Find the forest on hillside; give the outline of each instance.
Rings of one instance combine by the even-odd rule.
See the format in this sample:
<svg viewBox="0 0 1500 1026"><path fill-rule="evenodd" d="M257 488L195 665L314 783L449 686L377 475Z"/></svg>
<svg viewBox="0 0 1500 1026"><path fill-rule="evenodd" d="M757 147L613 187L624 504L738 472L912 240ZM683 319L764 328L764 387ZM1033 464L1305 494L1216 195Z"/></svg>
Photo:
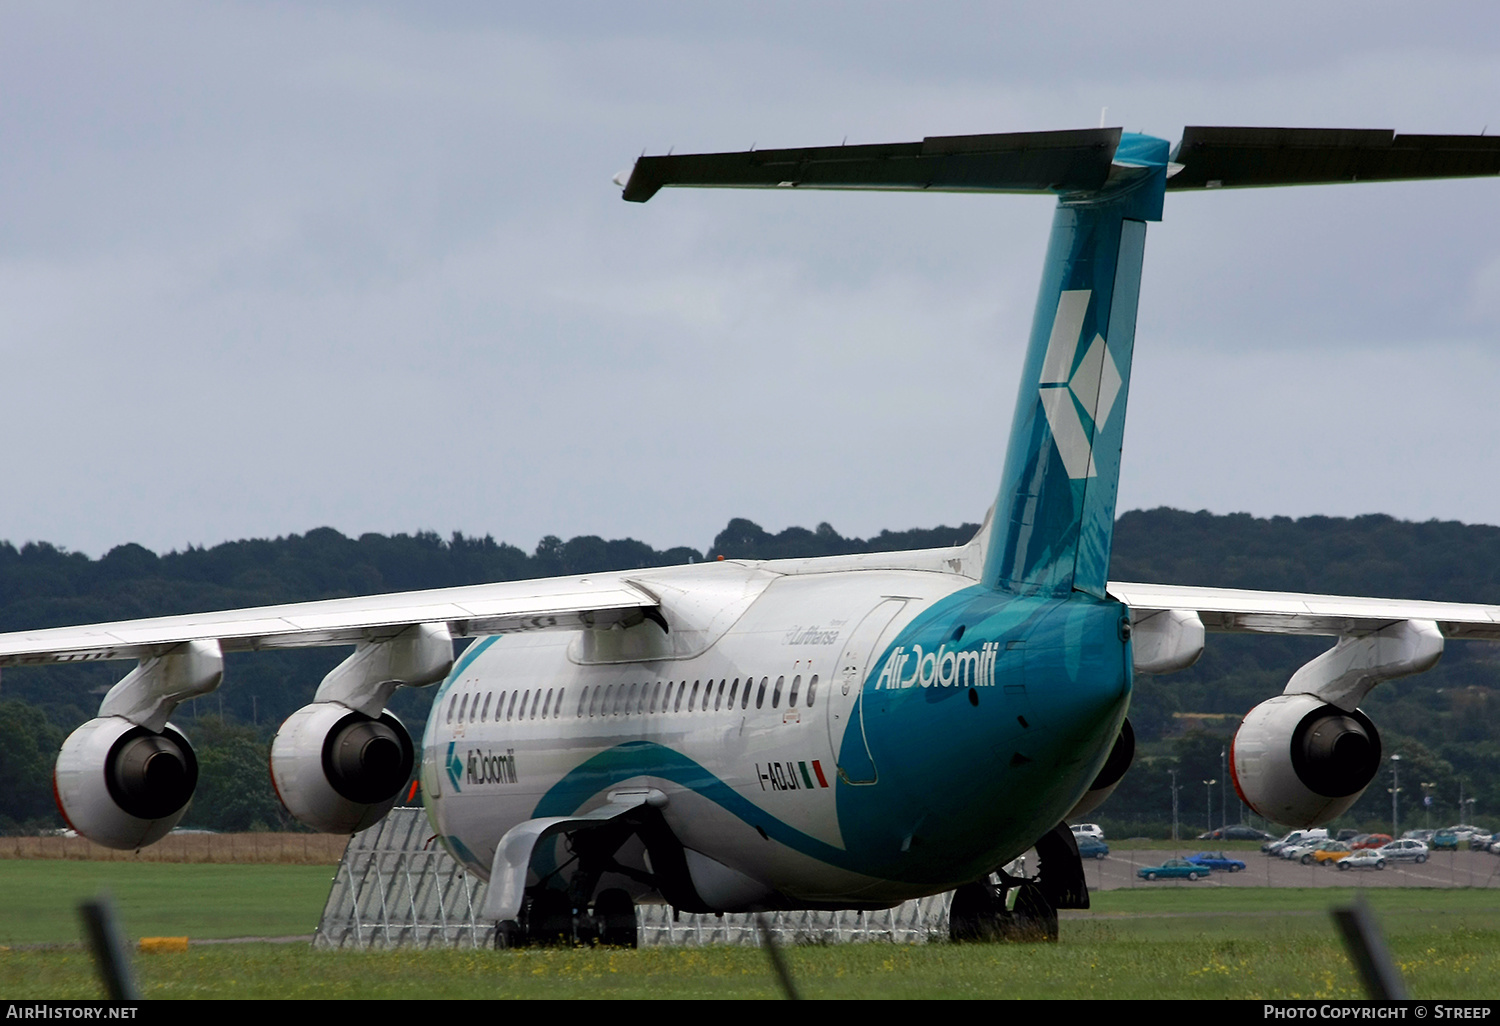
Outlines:
<svg viewBox="0 0 1500 1026"><path fill-rule="evenodd" d="M865 539L844 537L828 524L773 533L737 517L701 552L689 546L658 550L632 539L544 537L531 552L493 539L429 533L347 537L329 527L278 539L241 541L159 555L137 545L122 545L96 560L43 543L0 544L0 632L377 593L671 565L718 557L771 559L947 546L967 542L978 525L890 531ZM1410 523L1383 516L1271 518L1160 510L1128 512L1118 520L1110 575L1113 580L1495 603L1500 600L1500 528L1444 522ZM1282 689L1294 670L1328 645L1324 639L1212 634L1203 659L1178 675L1138 680L1130 714L1141 746L1135 767L1096 818L1126 832L1156 831L1171 817L1171 770L1188 785L1179 797L1184 823L1238 821L1242 812L1230 791L1226 811L1220 797L1221 753L1241 715ZM1380 685L1363 705L1381 730L1385 751L1403 754L1402 820L1412 826L1426 813L1437 826L1458 820L1460 794L1481 823L1500 803L1500 646L1450 641L1440 666L1424 675ZM346 654L340 648L229 655L224 688L181 708L174 719L192 736L202 766L199 792L184 824L224 830L290 827L265 775L269 740L282 719L308 701L319 680ZM92 716L103 694L127 669L122 665L93 664L7 669L0 681L0 830L33 830L58 825L50 788L51 760L66 733ZM1346 819L1358 823L1389 819L1390 796L1378 781ZM399 694L392 707L419 736L432 689Z"/></svg>

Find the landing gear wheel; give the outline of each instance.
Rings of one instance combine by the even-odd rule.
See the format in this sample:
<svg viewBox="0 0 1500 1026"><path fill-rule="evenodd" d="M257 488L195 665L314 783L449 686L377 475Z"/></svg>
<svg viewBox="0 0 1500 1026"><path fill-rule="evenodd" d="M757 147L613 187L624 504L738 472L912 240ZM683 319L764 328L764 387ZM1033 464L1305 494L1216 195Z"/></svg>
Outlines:
<svg viewBox="0 0 1500 1026"><path fill-rule="evenodd" d="M573 908L566 894L545 888L533 898L528 913L526 926L527 942L532 945L549 946L573 944L574 938Z"/></svg>
<svg viewBox="0 0 1500 1026"><path fill-rule="evenodd" d="M1023 883L1016 890L1016 897L1005 932L1007 939L1025 942L1057 942L1059 934L1057 913L1046 899L1040 887L1033 883Z"/></svg>
<svg viewBox="0 0 1500 1026"><path fill-rule="evenodd" d="M999 937L1001 917L1007 914L994 889L988 882L981 881L960 886L955 890L949 911L949 925L950 941L957 942L990 941Z"/></svg>
<svg viewBox="0 0 1500 1026"><path fill-rule="evenodd" d="M525 934L519 923L513 919L497 922L493 937L493 945L496 950L505 950L519 948L525 946Z"/></svg>
<svg viewBox="0 0 1500 1026"><path fill-rule="evenodd" d="M597 924L600 943L605 946L635 949L638 945L636 912L634 902L626 892L620 889L610 889L601 892L595 900L594 915Z"/></svg>

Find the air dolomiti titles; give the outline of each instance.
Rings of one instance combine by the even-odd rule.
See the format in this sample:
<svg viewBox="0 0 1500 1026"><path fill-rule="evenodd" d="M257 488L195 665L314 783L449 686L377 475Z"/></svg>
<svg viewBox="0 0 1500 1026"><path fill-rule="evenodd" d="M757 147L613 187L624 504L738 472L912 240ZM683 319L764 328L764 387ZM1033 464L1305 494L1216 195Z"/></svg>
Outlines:
<svg viewBox="0 0 1500 1026"><path fill-rule="evenodd" d="M886 661L873 690L889 690L909 688L915 685L926 687L992 687L995 682L994 669L999 642L986 642L978 651L970 650L950 651L945 642L935 651L925 651L921 645L914 644L910 653L903 646L897 648ZM906 675L908 666L911 674Z"/></svg>

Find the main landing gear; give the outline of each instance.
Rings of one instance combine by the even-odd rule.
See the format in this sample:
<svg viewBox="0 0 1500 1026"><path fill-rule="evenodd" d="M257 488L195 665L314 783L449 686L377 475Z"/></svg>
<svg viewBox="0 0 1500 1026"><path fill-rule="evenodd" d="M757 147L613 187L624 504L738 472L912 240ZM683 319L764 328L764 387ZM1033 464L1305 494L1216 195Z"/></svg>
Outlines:
<svg viewBox="0 0 1500 1026"><path fill-rule="evenodd" d="M1069 827L1063 822L1034 844L1039 860L1038 874L1033 880L1009 876L1003 869L983 881L962 885L956 890L949 910L951 941L978 941L1055 942L1058 938L1058 908L1088 909L1089 897L1077 844Z"/></svg>
<svg viewBox="0 0 1500 1026"><path fill-rule="evenodd" d="M529 889L519 919L496 923L493 945L498 949L534 946L607 946L631 948L638 947L637 926L634 901L624 889L606 888L593 895L605 872L618 873L648 885L655 884L650 876L617 861L614 856L635 829L623 823L569 834L566 842L573 857L564 868L575 866L564 890L557 874Z"/></svg>
<svg viewBox="0 0 1500 1026"><path fill-rule="evenodd" d="M520 921L510 920L497 923L494 934L494 948L501 949L541 946L606 946L636 948L638 943L634 901L623 889L608 889L601 892L594 901L592 908L575 906L564 891L544 888L527 900Z"/></svg>
<svg viewBox="0 0 1500 1026"><path fill-rule="evenodd" d="M1058 938L1058 917L1037 883L1013 878L1001 871L998 884L989 880L963 885L955 890L949 913L950 939L955 942L994 941L1025 942L1055 942Z"/></svg>

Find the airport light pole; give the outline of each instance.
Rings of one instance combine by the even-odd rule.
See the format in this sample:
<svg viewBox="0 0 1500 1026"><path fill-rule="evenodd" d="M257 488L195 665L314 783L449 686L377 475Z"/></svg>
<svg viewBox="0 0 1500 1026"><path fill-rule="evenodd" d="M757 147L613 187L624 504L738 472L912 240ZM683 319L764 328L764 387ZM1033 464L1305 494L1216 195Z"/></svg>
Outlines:
<svg viewBox="0 0 1500 1026"><path fill-rule="evenodd" d="M1173 769L1168 771L1172 781L1171 785L1172 799L1172 840L1176 843L1179 839L1178 814L1178 799L1177 770Z"/></svg>
<svg viewBox="0 0 1500 1026"><path fill-rule="evenodd" d="M1392 797L1392 838L1400 838L1398 819L1399 771L1399 763L1402 757L1398 754L1392 754L1391 759L1393 782L1390 792Z"/></svg>
<svg viewBox="0 0 1500 1026"><path fill-rule="evenodd" d="M1436 782L1420 782L1423 793L1424 819L1424 829L1430 829L1430 812L1433 799L1430 792L1436 786Z"/></svg>
<svg viewBox="0 0 1500 1026"><path fill-rule="evenodd" d="M1227 783L1228 779L1227 766L1227 746L1221 746L1221 775L1220 779L1221 793L1221 830L1227 830Z"/></svg>
<svg viewBox="0 0 1500 1026"><path fill-rule="evenodd" d="M1212 831L1211 800L1211 789L1213 784L1218 783L1217 778L1203 781L1206 789L1206 811L1207 821L1210 834Z"/></svg>

